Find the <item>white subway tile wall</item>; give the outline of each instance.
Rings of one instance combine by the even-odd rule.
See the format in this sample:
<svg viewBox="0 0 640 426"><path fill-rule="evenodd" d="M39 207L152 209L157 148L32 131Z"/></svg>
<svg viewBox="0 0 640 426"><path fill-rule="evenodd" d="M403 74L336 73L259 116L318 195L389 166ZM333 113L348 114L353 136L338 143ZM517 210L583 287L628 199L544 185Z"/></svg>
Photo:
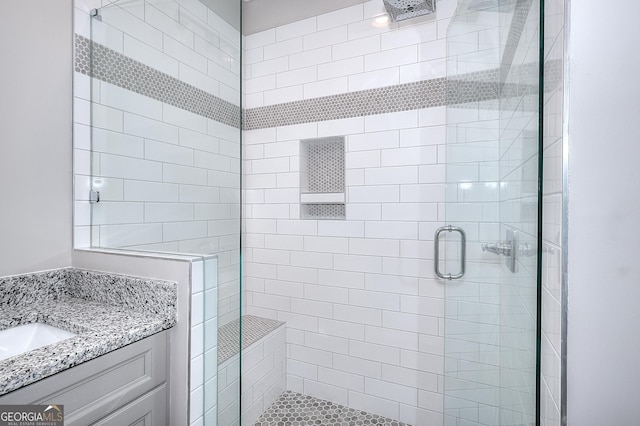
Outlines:
<svg viewBox="0 0 640 426"><path fill-rule="evenodd" d="M563 247L562 234L563 212L562 202L563 192L563 103L564 91L562 67L556 66L564 63L565 2L561 0L545 1L545 32L544 36L545 48L545 70L555 68L554 79L545 77L543 148L543 205L542 306L541 379L541 426L558 426L562 424L561 406L563 397L561 391L562 359L562 252L567 248Z"/></svg>
<svg viewBox="0 0 640 426"><path fill-rule="evenodd" d="M400 75L405 65L420 65L425 69L431 70L431 78L445 76L446 69L441 65L438 70L427 62L438 59L444 61L447 53L443 47L444 34L439 38L437 31L437 22L446 22L455 8L455 2L443 0L437 15L428 19L416 20L402 27L395 23L380 26L376 26L371 17L364 17L363 10L375 8L378 2L371 1L247 36L245 45L245 82L244 93L253 95L245 98L245 109L360 90L400 84ZM278 93L288 93L285 100ZM429 51L420 58L418 52ZM286 87L290 89L285 92L280 90ZM407 78L404 82L416 81Z"/></svg>
<svg viewBox="0 0 640 426"><path fill-rule="evenodd" d="M217 412L216 398L218 377L226 378L227 371L218 372L217 354L218 350L217 339L218 330L217 325L217 273L218 263L215 257L192 262L191 277L192 292L191 301L191 328L190 339L191 351L189 388L190 392L190 415L191 425L201 424L205 418Z"/></svg>
<svg viewBox="0 0 640 426"><path fill-rule="evenodd" d="M420 165L442 166L436 152L445 145L444 107L244 131L243 143L243 213L243 272L246 313L287 321L287 389L418 425L423 418L442 425L444 357L442 326L444 306L442 283L433 280L433 232L420 232L421 227L433 230L443 223L445 174L420 170ZM245 37L245 107L251 108L398 84L402 66L418 63L422 44L438 42L437 22L449 20L457 2L444 0L437 16L403 26L371 27L376 2L371 1ZM299 208L299 140L327 136L346 136L346 221L301 220ZM446 52L441 48L427 60L444 59Z"/></svg>
<svg viewBox="0 0 640 426"><path fill-rule="evenodd" d="M286 327L282 326L253 344L242 352L242 387L241 404L242 426L250 426L286 389Z"/></svg>

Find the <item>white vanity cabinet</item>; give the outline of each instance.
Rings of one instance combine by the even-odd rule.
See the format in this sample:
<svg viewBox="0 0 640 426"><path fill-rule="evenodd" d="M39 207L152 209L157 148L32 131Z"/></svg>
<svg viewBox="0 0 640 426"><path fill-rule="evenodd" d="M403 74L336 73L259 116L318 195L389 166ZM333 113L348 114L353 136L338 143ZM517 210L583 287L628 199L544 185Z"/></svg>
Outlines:
<svg viewBox="0 0 640 426"><path fill-rule="evenodd" d="M167 373L169 353L169 331L165 330L86 362L11 392L0 397L0 404L53 404L64 405L64 426L85 426L89 425L114 426L159 426L167 424L169 406Z"/></svg>

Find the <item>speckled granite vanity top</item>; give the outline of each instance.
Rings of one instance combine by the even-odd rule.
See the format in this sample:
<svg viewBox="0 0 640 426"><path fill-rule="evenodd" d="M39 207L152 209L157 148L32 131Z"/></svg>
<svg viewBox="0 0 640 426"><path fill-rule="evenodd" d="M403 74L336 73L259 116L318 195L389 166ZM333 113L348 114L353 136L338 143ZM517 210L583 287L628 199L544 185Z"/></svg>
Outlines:
<svg viewBox="0 0 640 426"><path fill-rule="evenodd" d="M0 396L7 393L171 327L176 324L176 309L177 291L176 284L168 281L150 280L71 268L9 277L0 277L0 330L35 322L43 323L78 334L77 336L0 361Z"/></svg>

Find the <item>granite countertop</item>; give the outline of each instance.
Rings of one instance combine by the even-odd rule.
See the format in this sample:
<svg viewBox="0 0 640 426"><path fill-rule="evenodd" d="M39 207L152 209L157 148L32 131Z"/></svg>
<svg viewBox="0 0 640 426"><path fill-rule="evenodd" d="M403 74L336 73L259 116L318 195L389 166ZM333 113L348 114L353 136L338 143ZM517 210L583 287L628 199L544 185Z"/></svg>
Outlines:
<svg viewBox="0 0 640 426"><path fill-rule="evenodd" d="M176 325L177 285L173 282L143 279L120 275L101 273L72 268L30 274L0 278L0 330L36 322L44 323L77 334L77 336L0 361L0 396L129 344Z"/></svg>

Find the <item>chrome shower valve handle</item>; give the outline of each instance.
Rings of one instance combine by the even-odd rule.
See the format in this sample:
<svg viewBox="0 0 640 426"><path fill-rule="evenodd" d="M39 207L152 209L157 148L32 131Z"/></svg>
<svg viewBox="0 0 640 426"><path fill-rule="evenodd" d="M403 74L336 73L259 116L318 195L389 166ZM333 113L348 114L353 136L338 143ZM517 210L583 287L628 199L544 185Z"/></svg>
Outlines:
<svg viewBox="0 0 640 426"><path fill-rule="evenodd" d="M498 255L511 256L512 247L510 243L505 241L501 241L495 244L482 243L482 252L489 252Z"/></svg>
<svg viewBox="0 0 640 426"><path fill-rule="evenodd" d="M494 244L482 243L481 247L483 252L487 252L499 255L505 256L505 264L510 271L514 273L516 272L517 264L516 260L520 256L519 249L518 235L516 231L509 229L506 232L506 241L500 241Z"/></svg>

